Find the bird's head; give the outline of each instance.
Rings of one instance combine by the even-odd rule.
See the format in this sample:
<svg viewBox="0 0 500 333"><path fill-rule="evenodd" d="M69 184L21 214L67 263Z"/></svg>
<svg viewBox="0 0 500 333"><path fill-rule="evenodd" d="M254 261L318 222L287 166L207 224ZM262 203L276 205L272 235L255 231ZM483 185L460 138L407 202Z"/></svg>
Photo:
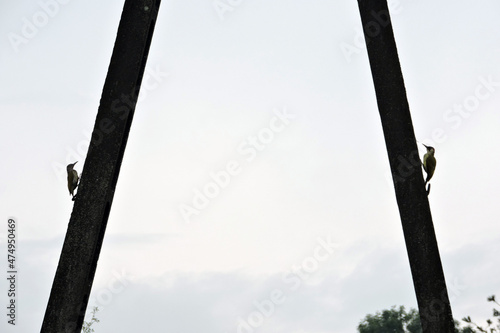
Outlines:
<svg viewBox="0 0 500 333"><path fill-rule="evenodd" d="M423 144L427 150L427 152L434 154L435 150L433 147L425 145L426 144Z"/></svg>
<svg viewBox="0 0 500 333"><path fill-rule="evenodd" d="M67 166L67 170L69 173L72 169L73 170L74 165L79 161L77 161L71 164L68 164Z"/></svg>

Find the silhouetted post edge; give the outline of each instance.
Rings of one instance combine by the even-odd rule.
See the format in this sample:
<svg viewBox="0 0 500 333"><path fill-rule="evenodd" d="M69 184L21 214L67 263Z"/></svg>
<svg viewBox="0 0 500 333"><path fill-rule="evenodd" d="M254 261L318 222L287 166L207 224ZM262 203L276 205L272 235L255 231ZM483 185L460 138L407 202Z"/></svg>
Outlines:
<svg viewBox="0 0 500 333"><path fill-rule="evenodd" d="M102 94L94 128L72 212L41 329L43 333L80 332L92 285L111 207L118 177L131 125L161 0L125 0L111 59Z"/></svg>
<svg viewBox="0 0 500 333"><path fill-rule="evenodd" d="M405 88L386 0L358 0L359 7L372 75L395 189L412 275L422 326L424 333L454 333L453 319L428 200L425 190L423 177Z"/></svg>

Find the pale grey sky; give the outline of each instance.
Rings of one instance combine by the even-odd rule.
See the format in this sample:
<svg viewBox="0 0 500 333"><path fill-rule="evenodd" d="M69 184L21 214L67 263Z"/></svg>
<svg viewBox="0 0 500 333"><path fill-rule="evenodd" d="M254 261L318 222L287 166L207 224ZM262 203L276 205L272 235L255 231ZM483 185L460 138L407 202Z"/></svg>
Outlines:
<svg viewBox="0 0 500 333"><path fill-rule="evenodd" d="M356 1L235 1L163 0L160 9L145 76L122 167L89 305L100 307L96 332L233 332L342 333L355 332L357 324L367 314L396 305L417 307L376 102ZM18 222L19 309L16 328L1 320L1 332L34 332L40 328L72 207L65 183L65 164L79 160L76 169L81 172L124 1L32 0L20 2L0 0L1 106L0 152L2 156L0 196L2 220L0 247L5 252L8 216ZM491 312L485 297L499 292L499 181L500 69L500 3L490 0L476 2L393 0L389 4L417 140L436 147L437 166L429 198L454 314L457 320L467 315L484 320ZM6 302L7 281L0 281L1 302ZM231 5L231 10L219 12L213 3Z"/></svg>

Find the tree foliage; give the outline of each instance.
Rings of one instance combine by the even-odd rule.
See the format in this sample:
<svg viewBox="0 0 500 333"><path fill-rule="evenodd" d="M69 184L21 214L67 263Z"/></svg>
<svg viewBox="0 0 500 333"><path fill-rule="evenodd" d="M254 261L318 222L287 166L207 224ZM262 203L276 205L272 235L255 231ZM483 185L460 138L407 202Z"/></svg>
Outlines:
<svg viewBox="0 0 500 333"><path fill-rule="evenodd" d="M390 309L378 312L374 315L369 314L362 320L358 326L358 333L421 333L422 331L419 318L418 313L415 309L411 309L407 313L403 305L398 308L394 306Z"/></svg>
<svg viewBox="0 0 500 333"><path fill-rule="evenodd" d="M472 330L469 332L477 333L481 332L482 333L500 333L500 311L493 307L493 312L492 314L495 319L489 319L486 321L487 327L480 326L471 320L470 316L468 316L463 318L462 320L467 323L474 325L472 326L466 326ZM487 298L487 302L492 302L498 305L500 305L496 300L494 295Z"/></svg>
<svg viewBox="0 0 500 333"><path fill-rule="evenodd" d="M88 322L84 321L81 332L86 333L90 333L94 332L94 328L93 330L92 326L95 323L101 322L99 321L101 320L97 319L96 314L99 310L99 308L97 307L93 307L92 313L92 317L90 321Z"/></svg>
<svg viewBox="0 0 500 333"><path fill-rule="evenodd" d="M422 333L421 325L418 311L414 308L407 312L403 306L398 307L394 306L390 309L377 312L375 315L369 314L360 322L357 329L359 333ZM487 326L480 326L472 321L470 316L461 319L470 325L460 328L459 322L455 320L455 333L500 333L500 311L494 308L493 311L493 320L489 319L486 321ZM488 301L500 305L496 300L494 295L487 298Z"/></svg>

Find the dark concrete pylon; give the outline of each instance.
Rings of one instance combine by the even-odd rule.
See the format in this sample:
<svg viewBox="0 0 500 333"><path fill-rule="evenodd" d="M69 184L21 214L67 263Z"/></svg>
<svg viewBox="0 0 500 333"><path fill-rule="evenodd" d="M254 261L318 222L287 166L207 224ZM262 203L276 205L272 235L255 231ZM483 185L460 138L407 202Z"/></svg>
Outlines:
<svg viewBox="0 0 500 333"><path fill-rule="evenodd" d="M401 219L422 325L424 333L454 333L454 324L431 214L427 195L424 186L424 182L405 88L386 0L358 0L361 17L382 125Z"/></svg>
<svg viewBox="0 0 500 333"><path fill-rule="evenodd" d="M59 262L53 283L41 330L44 333L65 332L80 332L94 277L124 153L142 79L161 0L126 0L124 6L108 71L87 156Z"/></svg>

